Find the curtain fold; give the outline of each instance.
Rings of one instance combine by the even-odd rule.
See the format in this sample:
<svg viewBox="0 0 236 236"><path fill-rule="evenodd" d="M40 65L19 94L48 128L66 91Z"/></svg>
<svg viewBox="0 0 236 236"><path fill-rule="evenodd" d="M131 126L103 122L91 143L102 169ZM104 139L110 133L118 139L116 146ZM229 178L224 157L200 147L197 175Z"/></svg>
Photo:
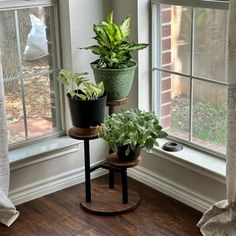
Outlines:
<svg viewBox="0 0 236 236"><path fill-rule="evenodd" d="M228 63L228 80L229 84L228 89L228 134L226 168L227 199L216 203L208 210L204 213L202 219L198 222L198 226L201 232L204 236L236 236L236 0L229 0L229 28Z"/></svg>
<svg viewBox="0 0 236 236"><path fill-rule="evenodd" d="M3 75L2 77L2 65L1 60L0 61L0 222L6 226L10 226L17 218L19 214L19 213L15 208L14 206L8 198L9 184L10 173L8 157L8 142L7 127L6 114L4 100ZM0 53L0 59L1 59L1 51Z"/></svg>

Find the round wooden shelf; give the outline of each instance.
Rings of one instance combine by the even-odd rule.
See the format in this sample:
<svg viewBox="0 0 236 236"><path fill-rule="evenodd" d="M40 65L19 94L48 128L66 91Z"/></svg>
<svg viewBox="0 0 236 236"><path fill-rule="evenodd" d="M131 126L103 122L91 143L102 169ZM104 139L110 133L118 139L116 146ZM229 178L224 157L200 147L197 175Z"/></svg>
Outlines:
<svg viewBox="0 0 236 236"><path fill-rule="evenodd" d="M109 99L106 103L107 106L118 106L127 104L128 100L128 97L125 98L120 100L110 100L109 102Z"/></svg>
<svg viewBox="0 0 236 236"><path fill-rule="evenodd" d="M81 207L90 212L95 214L106 215L113 215L125 213L129 212L135 209L139 203L140 201L140 197L137 193L132 191L128 191L129 196L129 200L128 203L124 204L122 202L122 190L120 186L115 186L115 188L110 190L109 186L105 185L98 185L92 189L92 197L91 202L86 202L85 199L84 195L80 195L80 201Z"/></svg>
<svg viewBox="0 0 236 236"><path fill-rule="evenodd" d="M141 159L141 156L139 156L137 160L131 161L121 161L118 157L116 153L113 153L109 155L106 159L106 161L107 163L116 167L123 168L130 168L136 166L140 163Z"/></svg>
<svg viewBox="0 0 236 236"><path fill-rule="evenodd" d="M82 140L89 140L98 138L98 136L99 128L97 127L93 129L87 129L72 127L74 128L70 128L68 133L70 137L75 139Z"/></svg>

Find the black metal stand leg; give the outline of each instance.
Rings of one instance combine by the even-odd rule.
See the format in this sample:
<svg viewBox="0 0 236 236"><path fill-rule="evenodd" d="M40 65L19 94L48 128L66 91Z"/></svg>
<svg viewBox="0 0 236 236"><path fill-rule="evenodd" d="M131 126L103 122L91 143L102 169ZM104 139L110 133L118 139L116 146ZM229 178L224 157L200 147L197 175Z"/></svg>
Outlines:
<svg viewBox="0 0 236 236"><path fill-rule="evenodd" d="M109 188L112 189L114 188L114 171L113 170L109 170Z"/></svg>
<svg viewBox="0 0 236 236"><path fill-rule="evenodd" d="M114 171L113 170L109 170L109 188L112 189L114 188ZM114 112L114 106L109 106L109 116L111 116ZM110 150L109 149L109 153L111 153L114 151Z"/></svg>
<svg viewBox="0 0 236 236"><path fill-rule="evenodd" d="M91 202L91 190L90 173L90 155L89 140L84 140L84 152L85 168L85 184L86 198L86 202Z"/></svg>
<svg viewBox="0 0 236 236"><path fill-rule="evenodd" d="M128 190L127 175L127 169L124 169L122 172L122 194L123 202L124 204L128 203Z"/></svg>
<svg viewBox="0 0 236 236"><path fill-rule="evenodd" d="M109 106L109 116L111 116L114 112L114 106Z"/></svg>

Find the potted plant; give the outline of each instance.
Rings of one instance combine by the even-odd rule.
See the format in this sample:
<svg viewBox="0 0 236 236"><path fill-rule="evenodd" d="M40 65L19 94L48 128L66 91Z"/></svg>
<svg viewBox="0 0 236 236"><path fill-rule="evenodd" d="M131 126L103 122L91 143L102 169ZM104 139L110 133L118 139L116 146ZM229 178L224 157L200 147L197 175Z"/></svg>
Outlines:
<svg viewBox="0 0 236 236"><path fill-rule="evenodd" d="M61 70L57 79L65 86L67 90L67 94L69 105L72 121L73 127L80 128L88 130L93 128L96 129L98 125L99 125L103 122L105 113L106 100L107 96L105 92L103 82L97 83L99 84L94 84L85 77L88 73L87 72L83 73L79 73L73 72L69 70Z"/></svg>
<svg viewBox="0 0 236 236"><path fill-rule="evenodd" d="M153 149L154 145L158 145L157 139L166 137L167 133L163 131L161 126L156 116L153 112L147 112L141 111L137 109L131 109L123 113L113 114L111 116L105 117L104 122L100 127L99 136L100 137L107 141L110 149L117 152L117 156L122 160L127 161L133 160L139 156L142 148L147 151Z"/></svg>
<svg viewBox="0 0 236 236"><path fill-rule="evenodd" d="M125 98L129 94L134 78L135 70L137 66L136 62L132 60L132 52L146 48L149 45L144 43L140 44L129 41L130 27L131 16L127 16L120 25L116 23L113 23L113 11L107 16L107 22L103 21L98 24L94 24L93 29L95 35L94 39L96 40L98 45L93 45L82 49L86 49L91 50L91 52L99 56L97 60L91 63L91 67L93 70L94 76L97 83L103 81L104 83L105 89L108 94L108 100L120 100Z"/></svg>

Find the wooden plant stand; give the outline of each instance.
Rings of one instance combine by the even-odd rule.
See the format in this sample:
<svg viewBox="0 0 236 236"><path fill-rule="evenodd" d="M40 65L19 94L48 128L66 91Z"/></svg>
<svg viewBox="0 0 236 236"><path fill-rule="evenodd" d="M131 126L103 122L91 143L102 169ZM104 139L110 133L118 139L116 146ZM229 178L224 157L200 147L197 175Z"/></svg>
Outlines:
<svg viewBox="0 0 236 236"><path fill-rule="evenodd" d="M127 169L135 166L139 164L141 157L134 161L124 162L119 160L116 153L111 153L106 159L106 160L92 167L90 165L90 152L89 141L98 138L97 133L88 135L84 134L82 135L78 133L76 128L71 128L69 131L69 136L72 138L84 141L84 154L85 176L85 196L83 193L80 197L80 201L81 207L90 212L95 213L93 214L111 215L124 213L132 211L139 204L140 200L140 196L135 192L128 190ZM91 187L91 178L90 173L99 168L103 168L109 170L109 186L103 185L96 185ZM123 105L127 103L127 98L119 101L111 101L107 102L107 106L109 106L109 116L114 112L114 106ZM122 182L121 186L115 186L114 179L114 172L120 173Z"/></svg>

